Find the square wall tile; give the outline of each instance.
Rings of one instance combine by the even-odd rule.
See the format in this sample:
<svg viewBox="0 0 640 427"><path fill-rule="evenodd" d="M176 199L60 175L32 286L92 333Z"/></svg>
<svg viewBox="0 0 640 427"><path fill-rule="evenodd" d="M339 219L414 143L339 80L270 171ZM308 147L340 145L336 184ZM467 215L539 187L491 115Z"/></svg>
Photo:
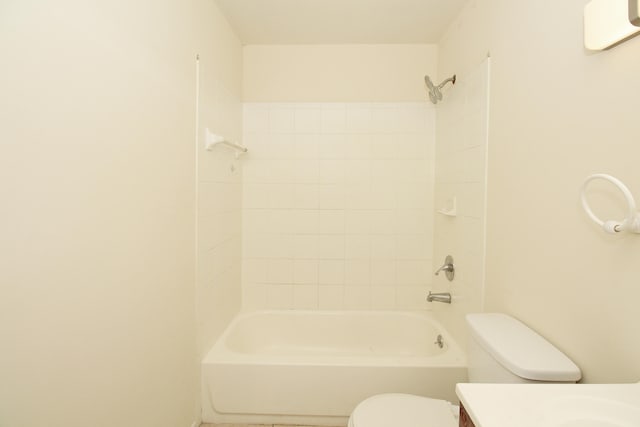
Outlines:
<svg viewBox="0 0 640 427"><path fill-rule="evenodd" d="M318 283L325 285L331 285L344 284L345 268L345 261L341 259L337 260L318 260Z"/></svg>
<svg viewBox="0 0 640 427"><path fill-rule="evenodd" d="M262 141L268 151L263 154L263 158L276 159L291 159L295 157L295 143L296 139L294 134L280 133L271 133Z"/></svg>
<svg viewBox="0 0 640 427"><path fill-rule="evenodd" d="M397 236L397 257L400 259L426 259L431 258L432 246L432 239L431 235L421 234L405 234Z"/></svg>
<svg viewBox="0 0 640 427"><path fill-rule="evenodd" d="M372 131L372 120L371 109L369 105L359 104L349 104L347 108L347 131L353 133L367 133Z"/></svg>
<svg viewBox="0 0 640 427"><path fill-rule="evenodd" d="M398 158L405 159L424 159L430 167L435 165L432 161L434 157L435 143L434 135L421 133L415 134L408 134L404 133L402 134L397 134L397 137L402 139L403 143L404 149L398 152Z"/></svg>
<svg viewBox="0 0 640 427"><path fill-rule="evenodd" d="M366 159L345 159L344 182L349 183L358 183L369 184L371 177L371 162Z"/></svg>
<svg viewBox="0 0 640 427"><path fill-rule="evenodd" d="M288 230L292 233L297 235L304 234L306 235L318 233L318 222L319 210L292 210L290 211L279 212L288 223Z"/></svg>
<svg viewBox="0 0 640 427"><path fill-rule="evenodd" d="M299 133L316 133L320 132L321 126L321 118L322 110L319 108L296 108L294 115L295 125L295 131Z"/></svg>
<svg viewBox="0 0 640 427"><path fill-rule="evenodd" d="M432 266L431 260L398 260L396 274L398 285L417 285L431 282L432 271L430 271Z"/></svg>
<svg viewBox="0 0 640 427"><path fill-rule="evenodd" d="M371 136L370 134L355 134L347 136L342 149L345 160L349 160L350 168L355 166L355 161L369 160L371 156L370 142Z"/></svg>
<svg viewBox="0 0 640 427"><path fill-rule="evenodd" d="M259 183L245 183L243 187L243 194L242 205L244 209L257 208L267 208L271 207L270 203L271 184Z"/></svg>
<svg viewBox="0 0 640 427"><path fill-rule="evenodd" d="M344 147L348 140L348 135L342 134L322 134L320 138L318 154L320 159L344 159Z"/></svg>
<svg viewBox="0 0 640 427"><path fill-rule="evenodd" d="M321 184L343 184L345 181L345 171L347 163L346 159L321 159L319 162L319 169L318 182Z"/></svg>
<svg viewBox="0 0 640 427"><path fill-rule="evenodd" d="M344 186L340 184L322 184L318 186L318 203L319 209L344 209L346 205L346 194Z"/></svg>
<svg viewBox="0 0 640 427"><path fill-rule="evenodd" d="M432 227L431 221L433 218L433 213L430 211L419 209L399 209L396 213L396 232L400 234L428 234Z"/></svg>
<svg viewBox="0 0 640 427"><path fill-rule="evenodd" d="M293 260L289 259L272 259L268 261L267 283L288 284L293 282Z"/></svg>
<svg viewBox="0 0 640 427"><path fill-rule="evenodd" d="M428 185L412 183L396 187L395 195L396 193L398 207L402 209L416 209L429 210L433 205L433 184Z"/></svg>
<svg viewBox="0 0 640 427"><path fill-rule="evenodd" d="M392 310L396 308L396 290L394 287L382 286L371 286L371 308L374 310Z"/></svg>
<svg viewBox="0 0 640 427"><path fill-rule="evenodd" d="M293 152L294 158L299 159L312 159L319 160L319 135L315 134L300 134L295 136L295 143L293 148Z"/></svg>
<svg viewBox="0 0 640 427"><path fill-rule="evenodd" d="M485 201L484 203L485 193L485 187L484 183L476 182L478 183L468 183L460 184L457 190L457 199L459 215L480 219L484 218Z"/></svg>
<svg viewBox="0 0 640 427"><path fill-rule="evenodd" d="M345 253L345 237L342 235L317 235L317 256L321 259L344 259Z"/></svg>
<svg viewBox="0 0 640 427"><path fill-rule="evenodd" d="M351 183L345 184L346 196L346 208L353 210L366 210L375 208L377 199L375 193L372 189L370 184L366 183Z"/></svg>
<svg viewBox="0 0 640 427"><path fill-rule="evenodd" d="M317 159L296 159L293 166L294 170L293 182L300 184L311 184L319 182L320 174L320 161Z"/></svg>
<svg viewBox="0 0 640 427"><path fill-rule="evenodd" d="M428 294L428 289L424 286L407 286L405 287L400 287L396 288L396 308L402 310L423 310L432 309L426 304L432 304L425 301Z"/></svg>
<svg viewBox="0 0 640 427"><path fill-rule="evenodd" d="M266 247L260 248L265 251L262 257L273 258L292 258L294 253L294 238L295 236L283 234L274 234L267 237Z"/></svg>
<svg viewBox="0 0 640 427"><path fill-rule="evenodd" d="M409 129L403 129L403 124L401 121L401 111L394 105L385 106L381 105L376 105L371 110L372 131L381 134L389 134Z"/></svg>
<svg viewBox="0 0 640 427"><path fill-rule="evenodd" d="M354 287L346 286L344 289L344 307L349 310L371 310L371 290L367 287Z"/></svg>
<svg viewBox="0 0 640 427"><path fill-rule="evenodd" d="M281 183L279 184L271 184L267 189L269 197L269 207L273 209L288 209L294 207L294 189L296 187L292 184Z"/></svg>
<svg viewBox="0 0 640 427"><path fill-rule="evenodd" d="M315 184L295 184L293 194L293 208L298 209L318 209L320 204L319 191L319 186Z"/></svg>
<svg viewBox="0 0 640 427"><path fill-rule="evenodd" d="M318 236L313 234L309 235L304 235L300 234L291 236L293 258L298 259L317 259L319 254L318 245Z"/></svg>
<svg viewBox="0 0 640 427"><path fill-rule="evenodd" d="M332 105L334 106L326 106L321 109L321 129L322 133L344 133L346 130L346 106Z"/></svg>
<svg viewBox="0 0 640 427"><path fill-rule="evenodd" d="M369 143L370 153L370 158L373 160L379 160L378 162L372 163L372 169L376 171L385 169L385 165L387 161L398 158L403 151L402 146L407 141L402 141L394 135L382 134L371 134Z"/></svg>
<svg viewBox="0 0 640 427"><path fill-rule="evenodd" d="M318 284L319 273L318 266L319 261L315 259L297 259L293 261L293 282L296 284Z"/></svg>
<svg viewBox="0 0 640 427"><path fill-rule="evenodd" d="M317 285L299 285L294 287L293 306L294 309L311 310L318 309L319 304L318 289Z"/></svg>
<svg viewBox="0 0 640 427"><path fill-rule="evenodd" d="M371 258L375 260L376 259L395 259L398 253L397 248L397 239L395 235L380 235L376 234L371 236Z"/></svg>
<svg viewBox="0 0 640 427"><path fill-rule="evenodd" d="M244 259L253 258L268 258L272 252L270 251L271 235L254 233L250 234L246 233L243 237L243 244L242 246Z"/></svg>
<svg viewBox="0 0 640 427"><path fill-rule="evenodd" d="M345 285L369 285L371 282L371 264L370 260L359 260L347 259L345 262Z"/></svg>
<svg viewBox="0 0 640 427"><path fill-rule="evenodd" d="M270 309L289 309L293 306L294 286L290 285L275 284L273 285L267 285L266 306Z"/></svg>
<svg viewBox="0 0 640 427"><path fill-rule="evenodd" d="M318 234L344 234L345 230L345 214L343 210L322 210L318 212Z"/></svg>
<svg viewBox="0 0 640 427"><path fill-rule="evenodd" d="M388 259L386 260L376 260L371 263L371 285L385 285L387 286L396 284L396 261Z"/></svg>
<svg viewBox="0 0 640 427"><path fill-rule="evenodd" d="M250 149L249 153L244 158L244 164L251 162L256 163L257 159L274 158L273 152L267 142L269 138L268 130L264 133L246 132L243 136L242 144Z"/></svg>
<svg viewBox="0 0 640 427"><path fill-rule="evenodd" d="M397 230L396 223L396 214L395 210L384 209L384 210L374 210L366 212L367 222L370 228L371 234L395 234ZM427 217L424 221L428 221Z"/></svg>
<svg viewBox="0 0 640 427"><path fill-rule="evenodd" d="M242 304L243 308L250 310L254 310L263 309L267 308L267 285L263 285L248 283L245 281L243 281Z"/></svg>
<svg viewBox="0 0 640 427"><path fill-rule="evenodd" d="M269 129L271 133L292 133L295 129L295 108L272 106L269 110Z"/></svg>
<svg viewBox="0 0 640 427"><path fill-rule="evenodd" d="M344 286L339 286L334 285L330 286L318 286L318 306L320 310L338 310L343 309L344 305Z"/></svg>
<svg viewBox="0 0 640 427"><path fill-rule="evenodd" d="M266 282L267 277L269 269L269 260L265 259L257 259L245 258L242 263L242 278L245 283L255 283Z"/></svg>
<svg viewBox="0 0 640 427"><path fill-rule="evenodd" d="M357 234L353 235L349 234L345 236L345 254L346 258L357 259L369 259L371 255L371 236L368 234Z"/></svg>
<svg viewBox="0 0 640 427"><path fill-rule="evenodd" d="M345 232L348 234L368 234L374 230L372 230L371 219L372 213L367 210L358 210L350 209L345 212Z"/></svg>
<svg viewBox="0 0 640 427"><path fill-rule="evenodd" d="M411 106L407 105L400 109L398 116L398 122L399 128L405 131L416 133L425 132L427 123L427 112L425 107L419 105Z"/></svg>

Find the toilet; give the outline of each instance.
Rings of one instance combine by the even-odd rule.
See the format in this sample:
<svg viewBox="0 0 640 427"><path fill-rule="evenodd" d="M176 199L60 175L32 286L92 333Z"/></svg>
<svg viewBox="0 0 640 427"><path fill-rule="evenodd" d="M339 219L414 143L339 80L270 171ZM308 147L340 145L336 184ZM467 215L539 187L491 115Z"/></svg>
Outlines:
<svg viewBox="0 0 640 427"><path fill-rule="evenodd" d="M469 382L496 383L576 383L581 377L581 371L567 356L538 334L519 321L507 315L498 313L467 314L466 321L469 333L468 358ZM392 425L404 427L456 427L458 423L458 407L447 401L406 394L393 393L372 396L358 404L349 418L349 427L387 427Z"/></svg>

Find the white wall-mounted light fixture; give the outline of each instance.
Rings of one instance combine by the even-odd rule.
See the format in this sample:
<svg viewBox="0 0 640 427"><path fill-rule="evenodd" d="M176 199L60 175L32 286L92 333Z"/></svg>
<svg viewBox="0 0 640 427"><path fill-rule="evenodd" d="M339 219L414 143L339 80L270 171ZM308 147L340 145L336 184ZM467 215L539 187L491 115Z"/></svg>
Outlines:
<svg viewBox="0 0 640 427"><path fill-rule="evenodd" d="M584 7L584 37L585 47L590 50L602 50L612 46L632 36L640 31L640 17L637 15L640 8L640 0L592 0Z"/></svg>
<svg viewBox="0 0 640 427"><path fill-rule="evenodd" d="M629 21L635 26L639 26L640 28L640 0L629 0Z"/></svg>

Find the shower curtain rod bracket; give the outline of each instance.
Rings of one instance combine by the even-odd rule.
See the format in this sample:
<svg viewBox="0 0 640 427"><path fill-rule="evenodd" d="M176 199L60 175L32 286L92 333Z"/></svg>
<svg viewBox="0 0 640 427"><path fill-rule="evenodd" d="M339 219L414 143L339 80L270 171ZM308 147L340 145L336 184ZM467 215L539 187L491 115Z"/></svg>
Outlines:
<svg viewBox="0 0 640 427"><path fill-rule="evenodd" d="M239 144L226 140L226 138L220 135L212 133L208 128L204 131L206 132L205 143L205 149L208 151L212 151L216 145L223 145L236 150L236 158L238 158L240 154L243 154L248 152L247 148Z"/></svg>

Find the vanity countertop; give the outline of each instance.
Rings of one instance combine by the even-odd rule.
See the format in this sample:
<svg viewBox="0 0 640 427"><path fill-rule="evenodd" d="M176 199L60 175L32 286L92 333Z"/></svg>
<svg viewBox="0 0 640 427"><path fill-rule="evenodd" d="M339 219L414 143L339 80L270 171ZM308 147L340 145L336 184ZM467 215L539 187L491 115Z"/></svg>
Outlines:
<svg viewBox="0 0 640 427"><path fill-rule="evenodd" d="M456 393L476 427L640 427L640 383L624 384L493 384L463 383L456 386Z"/></svg>

